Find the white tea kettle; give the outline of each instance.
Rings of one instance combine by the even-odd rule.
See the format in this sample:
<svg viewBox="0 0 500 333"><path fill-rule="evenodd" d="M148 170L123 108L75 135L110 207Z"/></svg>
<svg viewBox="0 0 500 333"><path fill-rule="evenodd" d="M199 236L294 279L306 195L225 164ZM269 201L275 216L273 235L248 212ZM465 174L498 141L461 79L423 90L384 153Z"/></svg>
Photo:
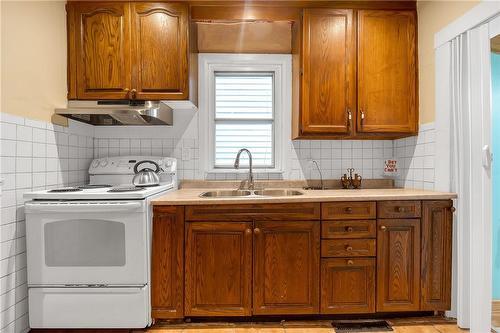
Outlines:
<svg viewBox="0 0 500 333"><path fill-rule="evenodd" d="M160 178L158 174L163 171L157 163L153 161L149 160L144 160L137 162L134 166L134 172L135 174L132 181L133 185L139 187L143 187L156 186L160 184ZM139 171L139 166L146 163L151 164L155 166L155 170L150 168L146 167L140 170Z"/></svg>

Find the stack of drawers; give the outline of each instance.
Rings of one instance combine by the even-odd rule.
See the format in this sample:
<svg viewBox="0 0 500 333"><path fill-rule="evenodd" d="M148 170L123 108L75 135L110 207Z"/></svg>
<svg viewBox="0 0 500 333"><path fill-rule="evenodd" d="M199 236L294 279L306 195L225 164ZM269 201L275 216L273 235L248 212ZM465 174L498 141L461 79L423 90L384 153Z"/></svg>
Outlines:
<svg viewBox="0 0 500 333"><path fill-rule="evenodd" d="M322 204L321 253L321 313L327 314L358 313L370 313L375 312L376 252L377 248L376 239L377 235L376 202L336 202Z"/></svg>

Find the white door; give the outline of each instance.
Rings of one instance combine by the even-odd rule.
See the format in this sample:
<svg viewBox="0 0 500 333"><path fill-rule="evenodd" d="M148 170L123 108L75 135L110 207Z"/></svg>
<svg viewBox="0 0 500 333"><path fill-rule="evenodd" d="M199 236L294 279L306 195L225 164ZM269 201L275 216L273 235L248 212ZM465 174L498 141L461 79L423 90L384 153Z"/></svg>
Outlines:
<svg viewBox="0 0 500 333"><path fill-rule="evenodd" d="M145 201L73 202L41 202L34 201L26 203L26 230L28 273L28 286L61 286L84 285L139 286L147 284L148 277L147 248L147 207Z"/></svg>

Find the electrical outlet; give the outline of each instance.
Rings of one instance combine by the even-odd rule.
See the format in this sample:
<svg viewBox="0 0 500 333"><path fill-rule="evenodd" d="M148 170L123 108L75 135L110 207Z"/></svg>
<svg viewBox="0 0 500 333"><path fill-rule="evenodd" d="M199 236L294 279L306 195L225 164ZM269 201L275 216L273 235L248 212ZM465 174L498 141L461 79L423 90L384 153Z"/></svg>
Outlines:
<svg viewBox="0 0 500 333"><path fill-rule="evenodd" d="M191 158L190 150L191 149L183 147L185 148L182 148L182 160L185 161L192 159Z"/></svg>

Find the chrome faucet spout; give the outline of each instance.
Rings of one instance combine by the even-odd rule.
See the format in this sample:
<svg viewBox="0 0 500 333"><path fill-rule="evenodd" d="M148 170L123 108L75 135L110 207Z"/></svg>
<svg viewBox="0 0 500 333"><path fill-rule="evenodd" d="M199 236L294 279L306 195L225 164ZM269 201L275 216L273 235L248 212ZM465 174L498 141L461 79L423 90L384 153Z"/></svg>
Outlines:
<svg viewBox="0 0 500 333"><path fill-rule="evenodd" d="M253 191L254 187L254 179L252 165L252 157L251 153L248 149L244 148L238 151L234 164L234 169L239 169L240 161L240 156L242 152L246 152L249 158L249 165L248 184L248 189Z"/></svg>

